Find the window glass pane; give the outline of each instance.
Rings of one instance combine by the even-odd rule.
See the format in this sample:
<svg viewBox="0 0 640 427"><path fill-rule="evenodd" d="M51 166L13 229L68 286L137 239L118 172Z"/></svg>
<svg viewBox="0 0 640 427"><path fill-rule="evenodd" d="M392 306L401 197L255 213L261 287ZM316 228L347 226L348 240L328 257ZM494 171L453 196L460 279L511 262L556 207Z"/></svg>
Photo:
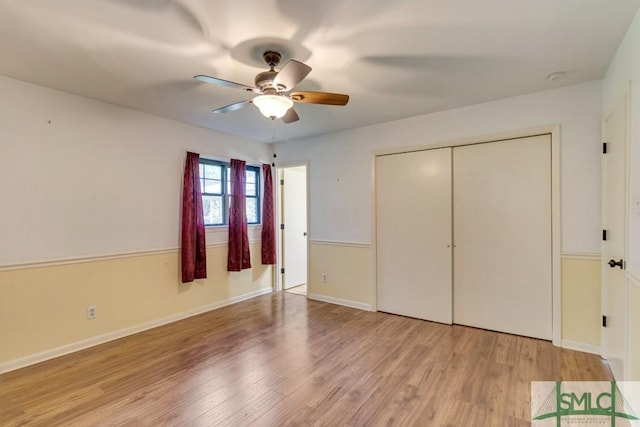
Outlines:
<svg viewBox="0 0 640 427"><path fill-rule="evenodd" d="M205 225L220 225L224 223L223 214L223 209L222 196L203 196L203 205L204 219Z"/></svg>
<svg viewBox="0 0 640 427"><path fill-rule="evenodd" d="M222 182L219 180L215 180L205 179L204 182L204 193L210 193L221 194L222 190Z"/></svg>
<svg viewBox="0 0 640 427"><path fill-rule="evenodd" d="M257 203L258 199L256 198L247 198L246 201L246 212L247 222L250 223L257 223L259 222L258 218L258 214Z"/></svg>
<svg viewBox="0 0 640 427"><path fill-rule="evenodd" d="M227 223L227 217L228 213L223 211L225 199L227 208L231 203L229 195L231 191L230 174L230 168L229 164L223 162L212 164L204 162L199 165L200 179L200 183L203 201L203 208L206 225L223 225ZM259 215L260 209L259 203L260 177L260 173L258 168L248 166L245 173L246 181L245 191L247 196L246 201L246 214L248 223L255 224L260 224L260 219Z"/></svg>
<svg viewBox="0 0 640 427"><path fill-rule="evenodd" d="M214 165L205 165L204 176L206 178L220 180L221 178L221 172L222 166Z"/></svg>

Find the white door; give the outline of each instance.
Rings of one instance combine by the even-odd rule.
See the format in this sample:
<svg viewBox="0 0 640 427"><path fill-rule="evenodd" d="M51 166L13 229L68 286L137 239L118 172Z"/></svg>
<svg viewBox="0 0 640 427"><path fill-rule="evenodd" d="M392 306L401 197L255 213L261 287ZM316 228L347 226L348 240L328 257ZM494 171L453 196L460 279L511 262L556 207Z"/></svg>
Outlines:
<svg viewBox="0 0 640 427"><path fill-rule="evenodd" d="M450 324L452 320L451 258L451 148L423 151L376 157L376 206L377 308L381 311Z"/></svg>
<svg viewBox="0 0 640 427"><path fill-rule="evenodd" d="M282 265L284 269L283 280L283 287L286 289L307 283L307 185L306 166L283 168L282 177L284 184L280 186L282 191L283 215L282 222L284 226L282 239L283 245L283 260Z"/></svg>
<svg viewBox="0 0 640 427"><path fill-rule="evenodd" d="M552 335L551 146L551 135L546 135L453 148L454 274L454 323L550 340Z"/></svg>
<svg viewBox="0 0 640 427"><path fill-rule="evenodd" d="M626 307L624 265L613 264L625 259L626 237L625 219L626 203L626 164L627 142L627 101L626 96L606 120L605 128L607 151L603 156L602 169L602 227L606 232L606 239L602 245L602 277L603 293L602 310L608 324L602 328L602 343L603 355L608 361L617 380L624 380ZM608 264L612 261L613 268Z"/></svg>

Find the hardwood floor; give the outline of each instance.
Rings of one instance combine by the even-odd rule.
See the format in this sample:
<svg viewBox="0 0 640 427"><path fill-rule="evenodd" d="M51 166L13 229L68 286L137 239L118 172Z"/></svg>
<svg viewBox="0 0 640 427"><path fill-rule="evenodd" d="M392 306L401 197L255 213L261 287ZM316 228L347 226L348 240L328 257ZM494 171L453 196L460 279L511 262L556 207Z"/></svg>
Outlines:
<svg viewBox="0 0 640 427"><path fill-rule="evenodd" d="M239 426L311 425L326 426L350 425L491 426L530 426L530 380L610 380L608 370L598 356L557 348L548 342L459 326L448 326L381 313L372 313L310 300L284 293L257 298L0 376L0 426Z"/></svg>

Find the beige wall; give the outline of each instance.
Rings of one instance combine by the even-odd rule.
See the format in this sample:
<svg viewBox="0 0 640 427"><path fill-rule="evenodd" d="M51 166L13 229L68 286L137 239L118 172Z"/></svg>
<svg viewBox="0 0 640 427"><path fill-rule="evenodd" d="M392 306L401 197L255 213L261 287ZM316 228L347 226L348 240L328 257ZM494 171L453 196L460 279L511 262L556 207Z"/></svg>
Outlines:
<svg viewBox="0 0 640 427"><path fill-rule="evenodd" d="M0 365L63 346L137 327L146 323L170 320L218 306L242 296L270 290L272 282L272 267L260 265L260 241L251 244L253 268L237 273L227 273L226 268L227 245L210 246L207 250L208 278L188 284L180 284L179 254L177 250L139 255L30 268L0 270L0 333ZM87 320L86 311L87 305L97 305L97 319Z"/></svg>
<svg viewBox="0 0 640 427"><path fill-rule="evenodd" d="M361 245L311 241L309 251L309 274L308 297L366 309L371 309L372 300L371 251L370 245ZM327 274L328 278L327 283L322 282L322 274Z"/></svg>
<svg viewBox="0 0 640 427"><path fill-rule="evenodd" d="M585 344L600 347L601 320L599 314L601 310L601 260L596 257L563 256L561 267L562 307L562 339L566 342Z"/></svg>

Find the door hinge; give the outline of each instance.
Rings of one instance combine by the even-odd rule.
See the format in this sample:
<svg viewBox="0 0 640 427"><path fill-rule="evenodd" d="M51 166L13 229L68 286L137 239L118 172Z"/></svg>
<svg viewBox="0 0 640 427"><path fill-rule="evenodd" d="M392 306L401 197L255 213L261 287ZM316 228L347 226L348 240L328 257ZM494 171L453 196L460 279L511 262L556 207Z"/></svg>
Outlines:
<svg viewBox="0 0 640 427"><path fill-rule="evenodd" d="M280 272L282 273L280 274L284 274L285 272L285 268L281 268Z"/></svg>
<svg viewBox="0 0 640 427"><path fill-rule="evenodd" d="M607 327L607 316L603 315L602 316L602 327Z"/></svg>
<svg viewBox="0 0 640 427"><path fill-rule="evenodd" d="M283 230L285 229L285 225L284 224L280 224L280 229Z"/></svg>
<svg viewBox="0 0 640 427"><path fill-rule="evenodd" d="M603 146L602 150L603 154L606 154L607 152L608 144L605 142L603 142Z"/></svg>
<svg viewBox="0 0 640 427"><path fill-rule="evenodd" d="M284 179L281 179L280 181L280 185L283 186L284 184Z"/></svg>
<svg viewBox="0 0 640 427"><path fill-rule="evenodd" d="M607 230L603 229L602 232L602 240L605 241L607 240Z"/></svg>

